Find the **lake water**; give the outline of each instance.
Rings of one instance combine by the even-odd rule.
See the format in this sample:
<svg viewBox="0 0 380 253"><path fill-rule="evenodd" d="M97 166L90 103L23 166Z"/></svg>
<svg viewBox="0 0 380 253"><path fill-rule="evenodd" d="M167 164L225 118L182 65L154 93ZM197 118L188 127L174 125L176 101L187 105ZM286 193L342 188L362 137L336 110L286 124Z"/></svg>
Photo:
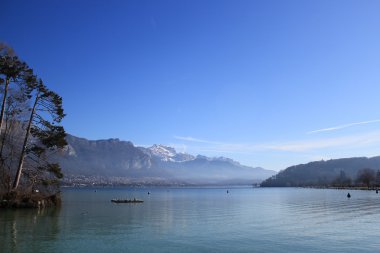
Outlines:
<svg viewBox="0 0 380 253"><path fill-rule="evenodd" d="M331 190L288 188L238 188L225 188L155 188L69 189L63 189L63 204L60 209L32 210L0 210L0 252L148 252L325 252L380 252L380 195L372 191L350 191L352 198L347 200L347 190ZM114 204L109 201L113 198L135 198L146 201L141 204Z"/></svg>

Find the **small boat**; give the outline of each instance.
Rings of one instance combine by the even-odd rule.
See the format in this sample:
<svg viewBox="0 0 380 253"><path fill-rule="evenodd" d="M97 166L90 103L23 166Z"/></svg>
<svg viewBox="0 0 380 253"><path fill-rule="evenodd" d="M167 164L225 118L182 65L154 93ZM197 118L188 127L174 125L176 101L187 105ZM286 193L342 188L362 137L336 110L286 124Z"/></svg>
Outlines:
<svg viewBox="0 0 380 253"><path fill-rule="evenodd" d="M116 203L141 203L145 202L143 200L133 199L112 199L111 202Z"/></svg>

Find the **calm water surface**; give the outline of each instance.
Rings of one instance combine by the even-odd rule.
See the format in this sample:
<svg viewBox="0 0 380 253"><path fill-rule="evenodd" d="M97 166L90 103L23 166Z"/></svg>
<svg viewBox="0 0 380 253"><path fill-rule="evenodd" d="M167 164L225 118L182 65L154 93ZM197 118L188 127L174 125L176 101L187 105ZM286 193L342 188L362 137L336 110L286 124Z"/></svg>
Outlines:
<svg viewBox="0 0 380 253"><path fill-rule="evenodd" d="M346 199L347 190L329 190L286 188L230 188L228 195L225 188L146 188L142 189L116 188L107 189L64 189L63 194L64 203L60 209L38 210L0 210L0 252L150 252L281 252L380 252L380 195L372 191L351 191L352 199ZM143 204L114 204L109 201L113 198L134 198L146 200Z"/></svg>

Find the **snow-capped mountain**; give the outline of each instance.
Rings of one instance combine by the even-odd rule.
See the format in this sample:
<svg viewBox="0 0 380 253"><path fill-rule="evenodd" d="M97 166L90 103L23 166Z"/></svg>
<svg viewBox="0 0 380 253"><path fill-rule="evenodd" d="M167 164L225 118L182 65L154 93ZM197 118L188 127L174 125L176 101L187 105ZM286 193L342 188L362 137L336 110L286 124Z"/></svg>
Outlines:
<svg viewBox="0 0 380 253"><path fill-rule="evenodd" d="M148 152L152 155L158 158L162 161L169 162L181 162L193 160L195 159L195 157L189 154L183 153L177 153L175 149L171 147L156 144L151 147L147 148Z"/></svg>
<svg viewBox="0 0 380 253"><path fill-rule="evenodd" d="M183 182L196 184L221 183L256 182L267 178L275 174L275 171L268 170L258 167L255 168L242 165L240 163L229 158L221 157L212 158L200 155L196 156L184 153L177 153L174 148L162 145L154 145L148 148L134 146L130 141L122 141L117 139L97 140L88 140L83 138L79 138L71 135L67 135L66 139L68 143L67 147L55 156L55 161L60 163L64 174L78 177L86 176L124 177L141 182L165 180L168 182Z"/></svg>

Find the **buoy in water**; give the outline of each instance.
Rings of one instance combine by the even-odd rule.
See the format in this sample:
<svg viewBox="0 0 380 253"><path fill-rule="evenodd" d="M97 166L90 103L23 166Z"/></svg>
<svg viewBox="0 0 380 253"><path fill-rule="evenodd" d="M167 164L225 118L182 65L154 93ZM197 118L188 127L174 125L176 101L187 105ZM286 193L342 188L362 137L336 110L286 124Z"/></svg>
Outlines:
<svg viewBox="0 0 380 253"><path fill-rule="evenodd" d="M378 194L378 189L376 189L376 194Z"/></svg>
<svg viewBox="0 0 380 253"><path fill-rule="evenodd" d="M347 195L347 198L350 198L351 196L349 192Z"/></svg>
<svg viewBox="0 0 380 253"><path fill-rule="evenodd" d="M227 195L229 193L228 189L227 191Z"/></svg>

